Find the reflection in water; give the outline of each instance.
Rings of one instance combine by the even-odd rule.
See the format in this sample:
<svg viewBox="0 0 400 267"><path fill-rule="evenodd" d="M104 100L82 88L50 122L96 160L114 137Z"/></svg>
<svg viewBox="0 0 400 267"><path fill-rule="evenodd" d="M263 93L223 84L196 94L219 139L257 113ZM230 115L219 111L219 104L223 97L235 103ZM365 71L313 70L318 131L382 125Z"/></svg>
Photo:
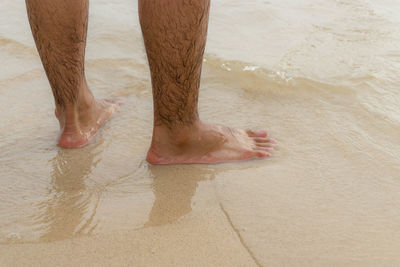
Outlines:
<svg viewBox="0 0 400 267"><path fill-rule="evenodd" d="M93 161L102 151L96 151L98 145L87 147L81 150L70 150L60 149L57 155L52 159L51 186L49 194L50 198L39 205L44 212L37 218L37 222L45 233L40 237L41 241L51 241L63 239L78 235L84 231L89 233L97 226L92 224L96 209L99 200L95 190L87 190L87 186L94 183L89 177L93 167L95 167L99 160Z"/></svg>
<svg viewBox="0 0 400 267"><path fill-rule="evenodd" d="M51 161L52 167L49 198L39 204L40 213L35 219L41 233L40 240L46 242L70 238L85 234L89 234L97 227L98 223L95 219L96 211L105 187L115 189L107 192L117 193L114 197L120 194L135 194L136 185L125 192L122 188L115 187L123 183L126 190L126 184L131 184L135 175L128 174L129 180L123 179L128 177L122 176L106 184L98 184L92 178L92 173L101 158L101 142L96 145L77 150L70 150L60 149L57 154ZM145 226L158 226L173 223L183 216L192 211L192 199L195 194L199 181L214 179L216 173L215 169L209 169L205 166L157 166L147 165L152 183L152 188L155 198ZM125 212L130 212L128 206Z"/></svg>
<svg viewBox="0 0 400 267"><path fill-rule="evenodd" d="M155 196L155 200L147 222L144 226L155 226L173 223L183 216L191 212L192 208L191 201L196 191L199 181L214 179L215 175L215 170L206 169L204 166L155 166L149 165L149 170L153 176L153 183L152 187Z"/></svg>

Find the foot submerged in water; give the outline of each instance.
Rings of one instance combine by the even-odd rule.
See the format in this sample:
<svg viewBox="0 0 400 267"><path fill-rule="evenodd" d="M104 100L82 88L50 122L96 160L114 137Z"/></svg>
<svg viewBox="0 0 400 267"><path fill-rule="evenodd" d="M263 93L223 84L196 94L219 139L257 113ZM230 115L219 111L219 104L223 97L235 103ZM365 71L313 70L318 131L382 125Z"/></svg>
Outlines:
<svg viewBox="0 0 400 267"><path fill-rule="evenodd" d="M61 129L58 141L58 146L65 148L79 148L87 145L96 134L106 121L108 121L114 113L118 111L123 102L119 99L107 100L96 100L93 98L90 104L83 108L76 108L65 111L56 110L56 116L59 120Z"/></svg>
<svg viewBox="0 0 400 267"><path fill-rule="evenodd" d="M152 164L184 164L207 163L215 163L241 161L257 158L269 158L275 146L275 140L271 138L267 137L267 132L263 130L256 131L237 129L233 129L228 127L200 122L190 126L185 126L178 129L172 129L162 126L156 126L154 130L154 134L151 146L147 154L147 161Z"/></svg>

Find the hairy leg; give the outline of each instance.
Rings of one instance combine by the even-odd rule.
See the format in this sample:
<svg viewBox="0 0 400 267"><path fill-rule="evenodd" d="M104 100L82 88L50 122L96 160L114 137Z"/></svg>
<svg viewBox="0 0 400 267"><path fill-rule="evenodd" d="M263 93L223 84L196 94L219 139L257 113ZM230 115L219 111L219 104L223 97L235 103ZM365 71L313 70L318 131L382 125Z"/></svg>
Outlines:
<svg viewBox="0 0 400 267"><path fill-rule="evenodd" d="M74 148L86 145L104 123L110 118L111 114L117 110L119 104L114 101L106 100L99 101L95 100L87 85L85 77L84 61L88 21L88 0L26 0L28 16L33 36L44 68L53 92L56 106L56 116L60 123L61 131L58 144L63 147Z"/></svg>
<svg viewBox="0 0 400 267"><path fill-rule="evenodd" d="M154 103L154 124L152 144L147 155L147 160L154 164L211 163L246 160L248 159L269 157L274 145L274 140L267 137L267 133L263 131L248 131L210 124L200 121L197 108L202 64L207 32L210 0L139 0L139 14L142 31L150 68Z"/></svg>

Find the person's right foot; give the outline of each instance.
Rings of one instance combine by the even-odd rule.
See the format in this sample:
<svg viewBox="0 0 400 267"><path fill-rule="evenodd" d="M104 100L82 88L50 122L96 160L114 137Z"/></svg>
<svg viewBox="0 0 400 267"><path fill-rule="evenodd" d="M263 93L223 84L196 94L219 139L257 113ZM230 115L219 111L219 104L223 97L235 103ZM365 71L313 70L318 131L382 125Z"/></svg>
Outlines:
<svg viewBox="0 0 400 267"><path fill-rule="evenodd" d="M206 163L216 163L248 160L255 158L265 158L270 157L275 145L275 140L267 137L267 132L263 130L256 131L237 129L211 124L198 122L191 126L180 127L172 130L162 126L155 126L152 143L147 155L147 161L152 164L183 164Z"/></svg>
<svg viewBox="0 0 400 267"><path fill-rule="evenodd" d="M78 148L87 145L103 125L114 113L118 111L122 103L119 99L111 100L96 100L90 95L89 104L79 108L78 107L62 111L56 108L56 116L59 120L61 129L58 141L58 146L65 148Z"/></svg>

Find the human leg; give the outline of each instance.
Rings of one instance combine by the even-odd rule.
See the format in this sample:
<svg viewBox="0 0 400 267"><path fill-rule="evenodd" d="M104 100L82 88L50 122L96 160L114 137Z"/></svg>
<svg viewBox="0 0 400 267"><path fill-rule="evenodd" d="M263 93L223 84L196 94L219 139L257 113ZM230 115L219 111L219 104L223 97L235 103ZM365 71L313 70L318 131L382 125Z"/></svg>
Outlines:
<svg viewBox="0 0 400 267"><path fill-rule="evenodd" d="M84 62L88 20L88 0L26 0L28 16L33 36L44 68L52 89L56 107L55 113L60 123L61 132L58 143L61 147L73 148L85 146L102 126L118 108L119 104L114 101L106 100L96 100L88 88L85 76Z"/></svg>
<svg viewBox="0 0 400 267"><path fill-rule="evenodd" d="M172 1L164 0L139 0L139 16L151 73L154 107L154 123L152 143L147 155L147 160L154 164L211 163L246 160L254 158L262 158L269 157L274 145L274 140L267 137L267 133L263 131L248 131L202 122L199 118L197 106L202 62L206 40L210 0L176 0Z"/></svg>

